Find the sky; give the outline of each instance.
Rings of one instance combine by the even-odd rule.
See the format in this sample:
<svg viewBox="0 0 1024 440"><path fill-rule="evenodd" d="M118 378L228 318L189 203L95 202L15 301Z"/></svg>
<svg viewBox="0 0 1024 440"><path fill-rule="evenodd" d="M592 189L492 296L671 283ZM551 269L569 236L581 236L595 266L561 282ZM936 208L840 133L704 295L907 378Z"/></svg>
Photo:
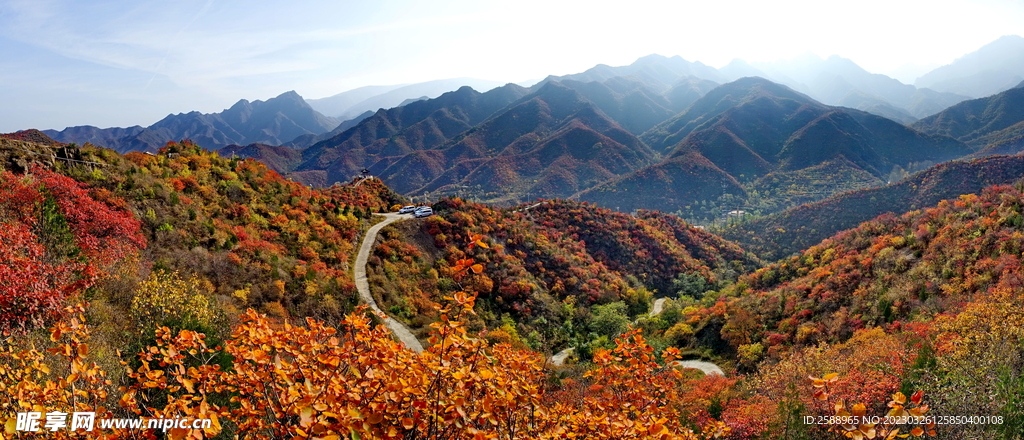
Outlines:
<svg viewBox="0 0 1024 440"><path fill-rule="evenodd" d="M868 71L893 75L906 82L934 67L944 65L1004 35L1024 35L1024 2L1013 0L872 0L840 1L764 0L580 2L550 0L470 1L233 0L0 0L0 133L30 128L55 129L78 125L113 126L149 125L170 114L195 110L206 113L221 111L240 99L265 100L293 89L305 98L321 98L366 85L406 84L461 76L511 83L580 72L598 64L625 65L654 52L720 67L737 57L752 63L794 58L805 53L849 58Z"/></svg>

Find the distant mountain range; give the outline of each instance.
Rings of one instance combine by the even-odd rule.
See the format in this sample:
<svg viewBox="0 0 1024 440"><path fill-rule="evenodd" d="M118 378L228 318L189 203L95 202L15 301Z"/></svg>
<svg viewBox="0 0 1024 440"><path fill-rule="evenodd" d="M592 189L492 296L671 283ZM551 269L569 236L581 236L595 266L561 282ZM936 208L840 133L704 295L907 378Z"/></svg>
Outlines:
<svg viewBox="0 0 1024 440"><path fill-rule="evenodd" d="M396 158L420 150L428 150L438 147L483 121L493 113L528 93L527 89L511 84L481 94L467 86L433 99L414 102L404 106L378 111L349 129L326 140L321 141L302 151L303 162L292 171L314 172L305 174L307 179L311 176L317 176L313 183L322 179L327 182L346 181L364 168L373 166L386 158ZM401 191L409 190L406 183Z"/></svg>
<svg viewBox="0 0 1024 440"><path fill-rule="evenodd" d="M823 59L810 54L791 60L766 63L748 64L741 60L735 60L721 70L731 80L744 76L760 76L788 86L826 104L855 108L889 118L902 123L909 123L942 110L970 97L951 93L941 93L934 90L907 85L885 75L870 73L848 59L836 56Z"/></svg>
<svg viewBox="0 0 1024 440"><path fill-rule="evenodd" d="M303 162L290 170L292 176L313 183L345 181L366 166L399 192L409 193L435 192L458 193L468 187L493 199L516 197L566 196L654 161L654 153L630 132L604 114L602 108L633 121L639 130L673 114L661 105L671 105L659 95L648 96L640 85L625 81L609 84L567 82L538 84L536 92L511 84L483 93L464 87L436 98L378 112L345 132L302 151ZM262 158L263 149L231 147L221 153ZM585 93L602 103L603 107L586 98ZM647 112L629 111L625 108L644 108ZM577 147L586 143L586 151Z"/></svg>
<svg viewBox="0 0 1024 440"><path fill-rule="evenodd" d="M463 78L399 86L369 86L308 102L292 91L263 102L242 100L222 113L170 115L149 127L108 128L74 127L45 133L60 142L89 142L123 151L153 151L169 141L187 138L224 155L257 158L273 169L306 184L322 186L345 181L366 168L406 195L464 195L484 201L513 203L540 197L573 197L626 211L644 208L680 213L691 218L714 219L729 211L771 213L846 191L881 186L938 163L970 155L1015 153L1024 149L1024 89L1014 88L972 101L966 95L903 84L887 76L869 73L848 59L808 55L787 61L750 64L737 59L720 69L674 57L649 55L627 66L599 65L578 74L548 77L528 88ZM995 70L1008 79L1015 74L1019 37L1005 37L936 71L947 81ZM484 93L466 85L445 93L466 82L475 82Z"/></svg>
<svg viewBox="0 0 1024 440"><path fill-rule="evenodd" d="M534 199L540 197L567 197L577 192L652 162L655 154L634 135L609 118L594 104L578 91L560 84L550 82L439 149L414 153L390 166L378 173L387 181L405 181L409 170L420 170L426 164L441 165L428 175L422 187L409 186L413 193L432 192L445 193L464 192L495 201Z"/></svg>
<svg viewBox="0 0 1024 440"><path fill-rule="evenodd" d="M281 172L309 184L322 185L348 180L365 167L402 194L461 195L492 202L516 202L541 197L575 197L624 211L645 208L713 218L734 205L739 210L757 200L761 211L775 211L849 190L883 185L894 176L973 153L975 149L947 136L922 133L882 117L847 108L827 106L789 88L761 78L745 78L715 88L710 80L688 76L674 79L639 72L693 73L679 59L646 56L623 77L610 77L601 82L548 78L529 90L510 84L481 94L467 86L439 97L380 111L339 134L319 142L297 154L266 146L228 147L221 153L258 158Z"/></svg>
<svg viewBox="0 0 1024 440"><path fill-rule="evenodd" d="M759 76L790 87L826 104L855 108L906 124L931 115L961 101L1001 92L1024 80L1024 38L1008 35L922 77L914 87L882 75L869 73L849 60L836 56L824 59L809 54L789 61L750 64L738 59L719 69L678 57L646 56L627 66L598 65L582 73L542 79L533 89L550 81L601 82L619 92L611 82L622 81L641 84L649 95L660 95L669 103L659 102L660 106L677 113L715 86L744 77ZM497 82L468 78L455 78L414 84L362 87L325 98L308 100L307 104L322 115L318 116L285 114L285 118L256 118L245 126L237 126L239 121L218 121L216 115L228 116L235 107L219 114L205 115L194 112L169 116L150 127L100 128L85 126L45 131L65 142L89 142L123 151L151 149L169 140L176 140L188 136L214 149L230 144L262 143L304 148L339 134L381 109L397 107L419 100L432 98L466 85L483 92L499 86ZM638 126L619 120L628 129L636 134ZM986 88L951 84L983 83ZM310 119L320 119L327 115L327 122L308 123ZM239 104L256 106L260 101L249 103L243 99ZM266 127L255 127L260 123L271 124Z"/></svg>
<svg viewBox="0 0 1024 440"><path fill-rule="evenodd" d="M323 184L348 180L365 167L386 180L398 191L413 194L485 194L489 200L516 200L536 197L567 196L654 162L657 155L635 137L678 112L718 85L689 73L713 74L713 69L675 57L648 56L622 69L599 66L582 74L561 78L549 77L528 89L511 84L481 94L467 86L434 99L423 100L375 113L342 132L326 138L302 151L302 162L291 169L279 167L285 154L260 146L228 148L221 153L263 158L273 167L309 184ZM601 82L582 82L575 79L605 79ZM578 147L585 142L587 150Z"/></svg>
<svg viewBox="0 0 1024 440"><path fill-rule="evenodd" d="M633 65L614 67L601 64L581 73L562 76L549 76L533 87L541 86L545 83L555 81L563 82L569 80L581 82L604 82L614 78L624 78L641 84L650 90L658 94L663 94L676 85L679 80L683 78L692 77L716 83L725 82L726 78L716 69L699 62L690 62L678 56L669 57L654 54L639 58Z"/></svg>
<svg viewBox="0 0 1024 440"><path fill-rule="evenodd" d="M976 51L959 58L952 63L938 68L918 78L914 84L919 87L927 87L940 92L949 92L976 98L992 95L1013 87L1024 80L1024 37L1013 35L1002 37Z"/></svg>
<svg viewBox="0 0 1024 440"><path fill-rule="evenodd" d="M883 184L895 168L913 168L918 163L936 163L961 157L974 151L964 144L945 136L923 134L886 118L847 108L826 106L785 86L760 78L742 78L714 89L683 112L642 134L640 138L655 151L667 155L662 162L578 194L579 198L623 210L654 209L670 212L692 210L691 215L706 214L707 209L693 208L695 203L712 201L730 195L722 204L748 205L751 189L773 199L786 199L793 188L783 187L782 183L799 182L796 190L804 194L786 204L796 204L846 190ZM695 193L694 186L703 187ZM715 210L727 208L720 204Z"/></svg>
<svg viewBox="0 0 1024 440"><path fill-rule="evenodd" d="M204 114L196 111L169 116L148 127L135 126L127 128L100 128L89 126L70 127L61 131L43 130L48 136L58 141L68 143L83 143L88 142L122 152L135 151L155 151L169 141L189 139L206 148L213 150L232 144L258 143L279 145L305 135L315 135L330 131L339 125L340 121L334 118L325 116L314 110L293 90L266 101L250 101L243 99L220 113Z"/></svg>

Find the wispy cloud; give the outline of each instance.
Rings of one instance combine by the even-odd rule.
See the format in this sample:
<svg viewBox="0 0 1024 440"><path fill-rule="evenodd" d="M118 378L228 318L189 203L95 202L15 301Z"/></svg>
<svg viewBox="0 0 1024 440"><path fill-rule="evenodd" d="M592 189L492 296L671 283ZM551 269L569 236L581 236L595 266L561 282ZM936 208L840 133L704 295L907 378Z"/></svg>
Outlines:
<svg viewBox="0 0 1024 440"><path fill-rule="evenodd" d="M206 2L193 17L188 24L180 29L171 40L167 50L165 52L163 57L154 69L155 71L153 75L144 88L149 88L155 78L160 74L157 73L162 69L170 52L176 45L183 32L185 32L189 30L198 18L208 11L213 3L213 0L206 0Z"/></svg>
<svg viewBox="0 0 1024 440"><path fill-rule="evenodd" d="M119 2L108 2L94 9L83 11L67 2L14 0L8 3L5 8L6 36L73 58L114 67L165 75L182 85L216 87L216 81L233 78L345 67L344 56L368 56L376 49L362 44L373 35L431 30L486 19L484 13L402 18L355 26L332 27L311 17L304 25L293 25L285 18L305 11L274 10L257 15L247 14L237 7L215 8L213 0L201 2L178 2L175 8L167 9L164 2L144 3L115 14ZM325 12L342 12L328 8ZM284 15L271 18L276 12Z"/></svg>

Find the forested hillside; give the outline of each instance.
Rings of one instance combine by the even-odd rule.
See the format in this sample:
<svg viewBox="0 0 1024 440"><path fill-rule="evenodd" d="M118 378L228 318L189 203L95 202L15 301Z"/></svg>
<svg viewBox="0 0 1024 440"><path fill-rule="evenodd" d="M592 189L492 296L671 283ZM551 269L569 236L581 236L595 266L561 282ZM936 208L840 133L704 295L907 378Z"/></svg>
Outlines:
<svg viewBox="0 0 1024 440"><path fill-rule="evenodd" d="M370 211L383 210L401 201L376 179L316 191L284 179L254 161L222 158L191 143L169 143L156 155L134 153L124 156L105 149L12 141L0 175L0 217L5 237L0 262L4 332L0 344L0 408L5 426L14 426L14 412L30 403L49 410L94 411L98 417L204 418L214 422L207 429L173 430L167 435L203 438L242 434L265 438L335 432L396 439L425 433L432 438L464 438L521 432L512 438L560 438L566 435L602 436L629 431L640 437L693 439L724 434L729 428L713 419L684 427L683 408L673 404L683 374L654 362L652 350L638 333L612 344L624 326L615 326L596 349L586 382L609 388L577 399L578 385L570 379L552 389L540 358L513 337L517 326L494 328L486 339L468 338L463 318L475 323L474 310L488 317L490 307L473 307L478 286L484 286L489 256L481 251L444 269L448 285L466 288L439 299L429 350L416 355L397 344L353 305L349 269L354 243ZM581 304L618 298L619 291L640 307L650 305L644 286L591 260L592 267L570 263L564 269L578 270ZM436 206L457 223L431 218L428 225L452 231L444 250L494 250L499 260L502 247L494 236L456 236L470 227L475 214L459 213L460 200ZM696 245L705 241L724 250L728 257L744 258L736 248L679 224L675 233ZM713 282L722 260L708 266L695 262L686 263ZM371 386L400 386L378 398L351 390ZM552 245L536 257L578 259ZM257 386L285 397L271 402L252 395ZM124 428L105 428L104 435L131 436L141 432ZM513 237L542 243L547 239L527 231ZM364 409L342 415L329 410L338 405ZM456 403L424 407L412 401ZM515 222L526 222L521 213L508 213ZM401 387L388 370L409 381ZM295 379L308 385L301 389L289 388ZM676 250L674 262L690 258ZM664 395L661 401L648 401L649 395ZM561 268L548 280L564 278ZM658 358L673 360L671 349ZM610 296L602 288L619 286ZM613 404L623 411L601 410ZM436 420L448 420L439 432ZM594 283L593 275L610 284Z"/></svg>
<svg viewBox="0 0 1024 440"><path fill-rule="evenodd" d="M1021 135L1024 128L1024 82L1010 89L991 96L962 102L913 124L914 128L923 132L947 135L979 148Z"/></svg>
<svg viewBox="0 0 1024 440"><path fill-rule="evenodd" d="M404 201L375 178L315 190L288 180L255 161L223 158L188 142L167 144L155 155L64 145L26 133L0 139L0 250L0 326L0 417L9 426L17 413L36 404L48 411L96 411L99 417L209 418L210 428L168 431L169 438L340 436L367 438L546 438L729 439L883 437L932 433L940 438L1013 438L1024 429L1024 373L1020 258L1024 241L1024 186L995 186L895 216L882 216L816 244L800 254L768 265L735 244L671 215L646 210L630 215L578 201L544 200L502 209L452 198L434 202L435 216L390 224L379 237L367 267L371 292L386 313L413 326L428 347L420 353L401 346L356 303L351 266L362 230ZM803 417L898 412L938 415L979 414L969 423L855 424L805 424ZM707 375L674 367L680 358L713 360L727 375ZM568 365L554 367L545 356L567 346L576 350ZM156 435L117 428L104 432L117 437ZM955 166L1011 163L1015 158L994 158Z"/></svg>
<svg viewBox="0 0 1024 440"><path fill-rule="evenodd" d="M936 204L942 200L979 192L987 186L1012 184L1024 175L1024 156L992 156L968 161L954 161L937 165L897 183L888 186L844 193L818 202L801 205L782 212L728 226L721 230L722 236L741 244L747 249L770 261L781 259L807 248L834 234L886 213L900 214Z"/></svg>
<svg viewBox="0 0 1024 440"><path fill-rule="evenodd" d="M489 329L496 340L508 340L544 352L553 352L568 344L581 347L606 346L633 316L647 313L655 296L675 297L681 294L698 296L758 266L760 262L735 245L672 217L650 211L634 217L584 203L552 200L501 210L452 198L433 205L438 215L416 223L390 226L369 264L375 268L369 276L372 290L386 309L422 329L433 320L433 311L456 286L451 279L452 268L468 258L482 265L482 272L467 276L462 286L477 292L478 320L470 326ZM485 245L468 249L461 244L474 237Z"/></svg>
<svg viewBox="0 0 1024 440"><path fill-rule="evenodd" d="M682 349L706 349L733 359L738 371L748 373L720 397L727 400L722 419L739 427L755 412L769 438L787 432L795 438L816 438L815 427L803 426L798 416L822 408L822 400L843 405L864 404L868 414L897 406L920 404L922 394L934 415L957 414L968 410L990 417L976 424L922 427L920 434L935 429L940 438L1015 438L1024 428L1024 409L1016 399L1024 388L1020 325L1022 277L1020 263L1024 233L1024 186L989 186L980 194L968 194L899 216L885 215L826 240L797 255L743 276L735 283L705 295L701 303L681 310L674 325L663 317L642 324L656 341L659 333ZM866 433L879 427L853 424L837 431ZM835 406L835 414L842 415L850 406ZM917 391L922 392L913 403L906 397Z"/></svg>
<svg viewBox="0 0 1024 440"><path fill-rule="evenodd" d="M96 147L70 148L52 147L57 153L72 152L72 158L47 160L53 166L88 186L92 197L130 212L138 222L149 246L141 251L142 273L111 285L110 299L128 304L131 293L125 290L148 272L193 274L212 289L210 293L238 311L251 306L283 317L293 313L305 316L339 317L353 306L354 287L349 272L349 262L361 222L373 211L386 210L401 199L375 179L360 185L313 190L285 179L256 161L227 159L188 143L166 145L159 155L132 153L124 156ZM32 161L48 156L41 153L37 156L25 154L10 158L6 168L25 160Z"/></svg>

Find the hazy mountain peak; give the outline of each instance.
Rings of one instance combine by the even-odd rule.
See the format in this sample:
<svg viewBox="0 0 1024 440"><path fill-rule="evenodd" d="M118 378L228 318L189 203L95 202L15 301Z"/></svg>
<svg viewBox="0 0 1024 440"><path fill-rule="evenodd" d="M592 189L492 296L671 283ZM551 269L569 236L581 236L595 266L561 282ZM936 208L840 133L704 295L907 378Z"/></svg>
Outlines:
<svg viewBox="0 0 1024 440"><path fill-rule="evenodd" d="M639 58L630 66L640 66L654 64L666 64L678 67L685 67L694 64L704 65L699 62L691 62L678 55L668 57L658 54L650 54Z"/></svg>
<svg viewBox="0 0 1024 440"><path fill-rule="evenodd" d="M726 65L718 70L730 81L733 81L740 78L757 76L760 77L768 77L765 73L744 60L736 58L732 60Z"/></svg>
<svg viewBox="0 0 1024 440"><path fill-rule="evenodd" d="M659 54L652 54L654 53L648 55L640 57L635 61L638 62L656 60L664 60L675 59L684 60L679 56L677 55L670 58Z"/></svg>
<svg viewBox="0 0 1024 440"><path fill-rule="evenodd" d="M658 152L667 153L694 130L722 114L745 104L751 104L751 108L774 107L783 102L789 102L788 107L821 107L820 103L784 85L778 84L764 78L756 77L744 77L711 90L691 104L685 111L657 125L641 135L641 139Z"/></svg>
<svg viewBox="0 0 1024 440"><path fill-rule="evenodd" d="M397 106L409 99L417 99L423 96L434 98L467 85L478 91L488 91L503 84L498 82L471 78L451 78L397 86L376 86L359 88L321 99L312 99L307 101L314 109L326 115L336 116L342 119L350 119L366 112L392 108Z"/></svg>
<svg viewBox="0 0 1024 440"><path fill-rule="evenodd" d="M738 91L748 95L772 94L777 95L794 97L799 96L801 100L813 101L812 99L799 93L787 86L780 84L759 76L750 76L741 78L721 86L721 92L729 92Z"/></svg>
<svg viewBox="0 0 1024 440"><path fill-rule="evenodd" d="M847 58L842 57L838 55L832 55L824 62L830 67L845 70L852 70L864 74L871 74L858 65L853 61Z"/></svg>
<svg viewBox="0 0 1024 440"><path fill-rule="evenodd" d="M568 92L575 93L572 89L558 82L547 82L540 87L536 92L536 94L540 95L558 93L564 93Z"/></svg>
<svg viewBox="0 0 1024 440"><path fill-rule="evenodd" d="M286 98L291 99L301 100L303 99L295 90L291 90L280 94L275 98L278 99Z"/></svg>
<svg viewBox="0 0 1024 440"><path fill-rule="evenodd" d="M718 70L699 62L690 62L679 56L667 57L657 54L651 54L639 58L631 64L626 66L609 66L605 64L599 64L581 73L559 76L549 76L530 88L537 91L543 84L555 81L574 80L584 82L603 82L616 77L626 78L631 81L638 82L653 92L659 94L667 91L682 78L692 76L717 82L722 82L725 78Z"/></svg>
<svg viewBox="0 0 1024 440"><path fill-rule="evenodd" d="M427 100L430 98L425 95L417 98L411 98L407 99L398 105L398 107L402 107L415 102Z"/></svg>
<svg viewBox="0 0 1024 440"><path fill-rule="evenodd" d="M944 66L938 68L918 78L915 82L916 87L925 87L942 92L948 92L961 94L976 98L995 94L1013 87L1024 79L1024 38L1017 35L1010 35L1001 37L971 53L967 54Z"/></svg>
<svg viewBox="0 0 1024 440"><path fill-rule="evenodd" d="M976 53L981 53L989 55L1000 55L1004 49L1019 49L1024 48L1024 37L1017 35L1005 35L986 45L979 49Z"/></svg>
<svg viewBox="0 0 1024 440"><path fill-rule="evenodd" d="M268 104L275 106L287 105L299 108L311 108L301 96L293 90L291 91L285 92L264 102L259 101L255 101L253 105Z"/></svg>

